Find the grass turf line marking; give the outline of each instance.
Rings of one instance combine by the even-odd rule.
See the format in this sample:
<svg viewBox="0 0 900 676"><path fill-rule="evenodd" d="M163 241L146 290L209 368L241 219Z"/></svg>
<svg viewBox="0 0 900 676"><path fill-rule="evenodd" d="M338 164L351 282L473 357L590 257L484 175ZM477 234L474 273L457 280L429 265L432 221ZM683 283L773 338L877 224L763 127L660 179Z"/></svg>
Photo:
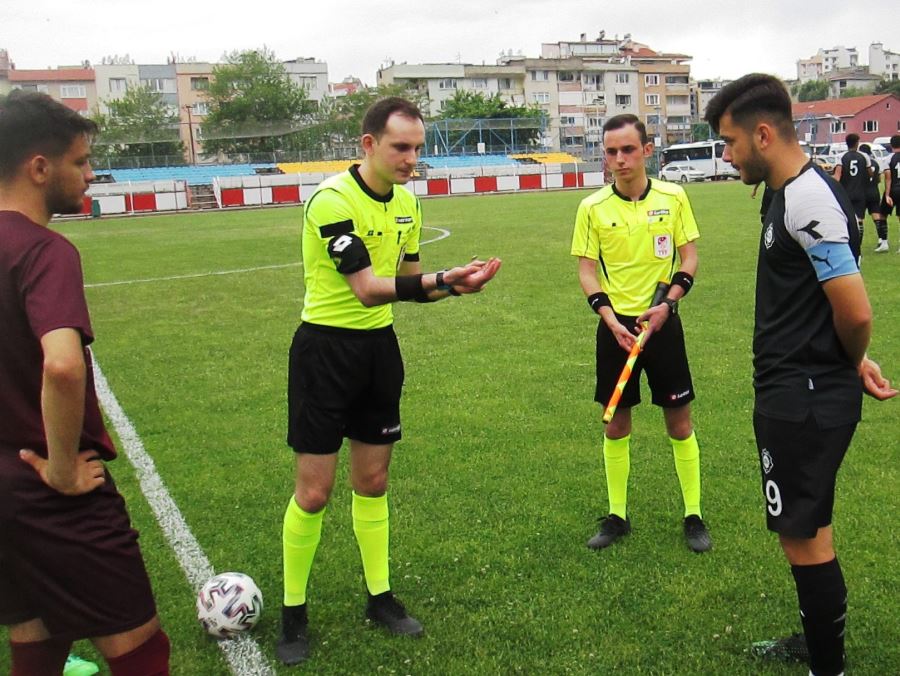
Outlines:
<svg viewBox="0 0 900 676"><path fill-rule="evenodd" d="M134 467L143 493L156 517L159 524L192 588L196 591L214 574L214 569L191 531L178 507L172 498L156 470L154 461L146 451L139 435L116 398L95 358L93 362L95 383L99 400L120 438L124 453ZM254 639L247 633L236 639L217 641L235 676L272 676L274 672Z"/></svg>
<svg viewBox="0 0 900 676"><path fill-rule="evenodd" d="M270 270L301 266L300 262L292 263L271 265L237 269L161 277L84 284L84 288L95 288L136 284L189 279L245 273L266 270ZM439 241L451 235L450 231L442 228L423 226L423 229L435 230L440 233L438 237L419 243L424 245Z"/></svg>

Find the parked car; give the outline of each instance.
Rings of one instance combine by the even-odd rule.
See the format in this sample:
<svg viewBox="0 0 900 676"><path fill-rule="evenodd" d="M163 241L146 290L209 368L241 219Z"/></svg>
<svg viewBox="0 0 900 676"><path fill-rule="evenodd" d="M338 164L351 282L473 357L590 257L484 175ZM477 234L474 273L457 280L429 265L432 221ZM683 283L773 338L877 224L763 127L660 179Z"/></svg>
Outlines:
<svg viewBox="0 0 900 676"><path fill-rule="evenodd" d="M840 162L840 156L824 155L815 155L812 159L817 165L828 173L833 174L837 164Z"/></svg>
<svg viewBox="0 0 900 676"><path fill-rule="evenodd" d="M659 172L659 178L663 180L685 183L692 181L701 181L705 180L705 173L689 164L678 162L671 162L663 167Z"/></svg>

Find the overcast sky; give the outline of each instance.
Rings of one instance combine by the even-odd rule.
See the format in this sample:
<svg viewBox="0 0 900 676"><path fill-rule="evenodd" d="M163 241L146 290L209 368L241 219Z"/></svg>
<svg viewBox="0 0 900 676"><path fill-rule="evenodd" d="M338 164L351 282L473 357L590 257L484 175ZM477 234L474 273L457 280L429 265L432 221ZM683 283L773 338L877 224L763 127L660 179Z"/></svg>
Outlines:
<svg viewBox="0 0 900 676"><path fill-rule="evenodd" d="M350 74L374 85L377 70L385 60L413 63L494 63L501 50L520 51L527 56L539 56L541 43L578 39L583 32L592 40L603 29L608 37L627 34L654 49L691 55L693 76L734 78L751 71L769 72L787 78L796 77L796 59L810 57L821 47L857 47L861 62L867 64L869 43L882 42L886 50L900 52L900 36L896 32L900 6L897 0L820 0L800 3L789 0L677 0L605 2L601 0L439 0L365 2L344 0L305 0L232 3L183 0L91 0L79 3L68 0L1 0L0 5L0 48L6 48L19 69L78 64L86 59L97 65L105 55L129 55L138 64L165 63L170 53L215 62L231 50L269 46L280 60L311 56L328 63L329 81L336 82Z"/></svg>

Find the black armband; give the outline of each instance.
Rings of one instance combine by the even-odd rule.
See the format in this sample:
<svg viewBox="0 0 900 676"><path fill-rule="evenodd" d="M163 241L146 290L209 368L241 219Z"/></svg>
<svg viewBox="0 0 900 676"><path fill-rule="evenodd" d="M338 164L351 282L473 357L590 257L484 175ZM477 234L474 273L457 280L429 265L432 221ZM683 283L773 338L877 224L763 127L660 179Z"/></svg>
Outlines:
<svg viewBox="0 0 900 676"><path fill-rule="evenodd" d="M588 296L587 301L592 310L596 313L598 313L602 307L612 307L609 297L605 292L597 292Z"/></svg>
<svg viewBox="0 0 900 676"><path fill-rule="evenodd" d="M691 289L694 283L694 277L688 273L682 271L678 271L673 275L671 284L681 286L684 292L683 296L687 295Z"/></svg>
<svg viewBox="0 0 900 676"><path fill-rule="evenodd" d="M327 251L334 262L337 270L342 274L351 274L371 266L371 261L369 253L362 239L353 233L343 233L334 237L328 242Z"/></svg>
<svg viewBox="0 0 900 676"><path fill-rule="evenodd" d="M395 277L395 292L399 301L409 301L414 300L422 302L419 298L426 294L423 288L422 281L422 274L416 274L414 275L403 275Z"/></svg>

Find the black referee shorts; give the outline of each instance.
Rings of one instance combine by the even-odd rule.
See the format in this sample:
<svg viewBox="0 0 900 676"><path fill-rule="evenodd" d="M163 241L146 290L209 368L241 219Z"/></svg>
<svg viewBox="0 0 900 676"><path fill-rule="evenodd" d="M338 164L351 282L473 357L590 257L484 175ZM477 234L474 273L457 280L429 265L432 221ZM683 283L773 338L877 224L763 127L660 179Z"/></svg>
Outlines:
<svg viewBox="0 0 900 676"><path fill-rule="evenodd" d="M682 322L678 315L672 315L658 332L654 333L637 359L630 379L624 390L619 404L621 408L631 407L641 402L640 375L645 371L652 396L652 403L663 408L676 408L691 402L695 397L686 351ZM611 397L629 354L619 346L614 336L602 319L598 325L596 343L596 378L595 401L606 407ZM617 315L618 320L627 327L634 327L636 318Z"/></svg>
<svg viewBox="0 0 900 676"><path fill-rule="evenodd" d="M786 536L798 538L814 538L818 529L831 524L837 473L855 431L856 422L822 429L812 413L801 423L778 420L754 412L754 428L759 455L768 529Z"/></svg>
<svg viewBox="0 0 900 676"><path fill-rule="evenodd" d="M376 445L394 443L402 437L399 406L404 378L404 370L398 343L392 327L365 331L345 329L302 323L295 333L290 350L288 385L288 428L287 443L298 453L330 454L338 452L344 437Z"/></svg>

